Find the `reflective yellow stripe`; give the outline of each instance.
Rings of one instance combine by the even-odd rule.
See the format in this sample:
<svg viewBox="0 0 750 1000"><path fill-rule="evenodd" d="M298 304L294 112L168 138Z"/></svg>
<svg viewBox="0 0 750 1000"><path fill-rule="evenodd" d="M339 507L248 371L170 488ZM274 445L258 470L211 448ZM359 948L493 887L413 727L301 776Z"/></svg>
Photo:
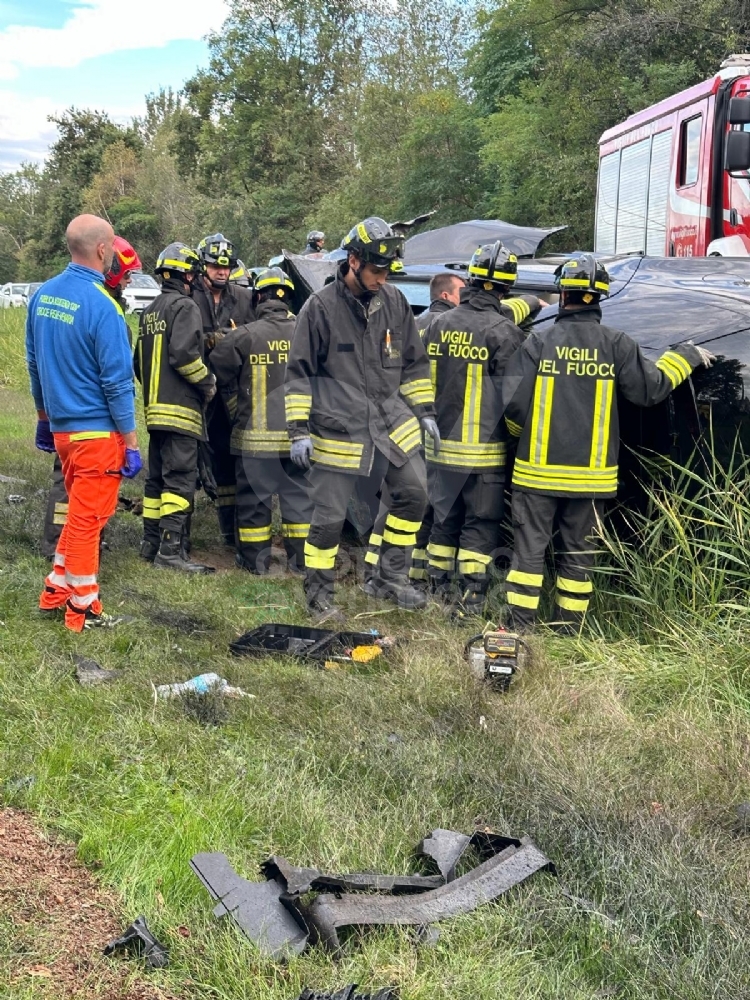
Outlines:
<svg viewBox="0 0 750 1000"><path fill-rule="evenodd" d="M540 601L540 596L531 596L514 592L509 589L506 593L506 600L508 604L535 610L538 608Z"/></svg>
<svg viewBox="0 0 750 1000"><path fill-rule="evenodd" d="M383 536L379 534L373 532L371 533L368 541L368 545L372 547L377 547L381 545L383 540Z"/></svg>
<svg viewBox="0 0 750 1000"><path fill-rule="evenodd" d="M89 440L110 438L112 432L108 431L89 431L87 432L76 432L70 434L69 439L71 442Z"/></svg>
<svg viewBox="0 0 750 1000"><path fill-rule="evenodd" d="M372 565L378 565L380 557L379 551L375 551L369 552L369 551L365 554L364 559L365 563Z"/></svg>
<svg viewBox="0 0 750 1000"><path fill-rule="evenodd" d="M656 361L656 367L663 371L670 381L674 389L685 380L685 376L680 368L666 355Z"/></svg>
<svg viewBox="0 0 750 1000"><path fill-rule="evenodd" d="M309 523L282 523L281 532L283 538L306 538L309 531L310 525Z"/></svg>
<svg viewBox="0 0 750 1000"><path fill-rule="evenodd" d="M399 390L402 395L408 399L412 396L421 394L426 392L432 400L432 382L428 379L416 379L412 381L402 384Z"/></svg>
<svg viewBox="0 0 750 1000"><path fill-rule="evenodd" d="M491 556L480 552L459 548L457 556L459 562L466 560L471 560L482 563L484 565L490 564L492 560Z"/></svg>
<svg viewBox="0 0 750 1000"><path fill-rule="evenodd" d="M450 439L443 439L439 454L435 455L432 437L427 436L425 443L425 453L428 461L433 464L456 466L468 468L499 468L505 465L507 454L507 447L505 441L498 441L476 444L454 441Z"/></svg>
<svg viewBox="0 0 750 1000"><path fill-rule="evenodd" d="M399 518L391 514L388 514L386 520L386 525L396 530L412 533L418 531L421 526L422 521L411 521Z"/></svg>
<svg viewBox="0 0 750 1000"><path fill-rule="evenodd" d="M229 415L233 420L236 415L238 403L237 395L233 395L233 396L226 398L225 401Z"/></svg>
<svg viewBox="0 0 750 1000"><path fill-rule="evenodd" d="M232 446L240 450L269 450L274 451L283 450L288 451L290 444L288 434L284 431L274 431L266 430L262 431L246 430L239 428L234 428L232 432L230 442Z"/></svg>
<svg viewBox="0 0 750 1000"><path fill-rule="evenodd" d="M176 371L190 383L195 384L199 382L208 375L208 369L200 357L198 359L185 365L177 367Z"/></svg>
<svg viewBox="0 0 750 1000"><path fill-rule="evenodd" d="M161 507L162 503L161 498L152 498L144 496L142 503L143 505L143 510L142 514L145 519L149 519L158 520L161 515Z"/></svg>
<svg viewBox="0 0 750 1000"><path fill-rule="evenodd" d="M548 448L554 387L554 378L550 376L536 378L532 411L531 440L531 460L534 465L546 465Z"/></svg>
<svg viewBox="0 0 750 1000"><path fill-rule="evenodd" d="M614 396L614 388L615 384L613 380L597 380L595 390L594 416L590 458L590 467L598 469L605 467L608 449L612 401Z"/></svg>
<svg viewBox="0 0 750 1000"><path fill-rule="evenodd" d="M518 325L526 318L530 315L531 309L527 302L524 301L524 300L513 298L503 300L503 304L509 306L513 313L515 323Z"/></svg>
<svg viewBox="0 0 750 1000"><path fill-rule="evenodd" d="M479 444L482 389L482 365L473 363L466 366L466 380L462 424L462 443Z"/></svg>
<svg viewBox="0 0 750 1000"><path fill-rule="evenodd" d="M270 524L265 526L249 528L247 527L238 527L238 534L240 542L254 543L258 542L269 541L272 536L272 526Z"/></svg>
<svg viewBox="0 0 750 1000"><path fill-rule="evenodd" d="M151 370L149 383L149 389L148 404L152 405L157 403L160 378L160 372L162 348L163 335L159 333L153 336L153 343L151 355Z"/></svg>
<svg viewBox="0 0 750 1000"><path fill-rule="evenodd" d="M506 425L510 433L515 437L520 437L523 429L522 426L514 422L510 418L506 417L505 419Z"/></svg>
<svg viewBox="0 0 750 1000"><path fill-rule="evenodd" d="M563 466L549 465L538 467L524 460L516 459L512 481L514 485L541 490L547 489L575 493L617 493L617 466L594 469L587 467Z"/></svg>
<svg viewBox="0 0 750 1000"><path fill-rule="evenodd" d="M412 565L409 570L408 577L413 580L428 580L428 575L426 570Z"/></svg>
<svg viewBox="0 0 750 1000"><path fill-rule="evenodd" d="M335 439L329 439L323 438L317 435L311 435L314 444L322 450L344 455L351 455L360 457L363 451L363 443L351 442Z"/></svg>
<svg viewBox="0 0 750 1000"><path fill-rule="evenodd" d="M410 417L406 421L395 428L389 434L390 439L398 446L402 446L405 440L415 435L420 436L420 426L418 420L414 417Z"/></svg>
<svg viewBox="0 0 750 1000"><path fill-rule="evenodd" d="M346 442L330 439L324 439L316 435L311 435L314 448L312 457L313 461L339 468L358 469L360 464L363 450L363 443Z"/></svg>
<svg viewBox="0 0 750 1000"><path fill-rule="evenodd" d="M454 558L458 552L457 548L441 545L429 543L427 549L428 555L440 557Z"/></svg>
<svg viewBox="0 0 750 1000"><path fill-rule="evenodd" d="M563 596L558 593L556 597L556 603L562 609L574 612L586 612L589 606L589 599L574 599Z"/></svg>
<svg viewBox="0 0 750 1000"><path fill-rule="evenodd" d="M317 569L333 569L335 565L335 561L339 546L337 545L328 549L321 549L313 545L306 539L304 548L306 568Z"/></svg>
<svg viewBox="0 0 750 1000"><path fill-rule="evenodd" d="M433 390L433 398L437 391L437 361L433 359L430 359L430 364L431 382Z"/></svg>
<svg viewBox="0 0 750 1000"><path fill-rule="evenodd" d="M187 430L202 436L204 430L202 415L186 407L163 404L149 404L146 408L146 422L148 427L158 424L166 424L182 430Z"/></svg>
<svg viewBox="0 0 750 1000"><path fill-rule="evenodd" d="M99 284L98 282L94 282L94 286L102 293L115 308L118 313L124 318L124 314L122 309L120 305L114 300L106 289L103 284Z"/></svg>
<svg viewBox="0 0 750 1000"><path fill-rule="evenodd" d="M170 492L165 492L161 494L161 517L187 510L190 506L190 502L185 498Z"/></svg>
<svg viewBox="0 0 750 1000"><path fill-rule="evenodd" d="M558 576L556 582L557 588L572 593L577 593L582 594L593 592L593 586L592 581L588 580L584 581L579 581Z"/></svg>
<svg viewBox="0 0 750 1000"><path fill-rule="evenodd" d="M285 414L287 422L306 421L309 419L310 412L312 405L312 395L290 393L285 396Z"/></svg>
<svg viewBox="0 0 750 1000"><path fill-rule="evenodd" d="M416 545L416 534L396 533L386 528L383 533L383 537L384 541L391 544L405 547Z"/></svg>
<svg viewBox="0 0 750 1000"><path fill-rule="evenodd" d="M253 365L251 371L252 426L255 431L267 430L267 367L263 365Z"/></svg>
<svg viewBox="0 0 750 1000"><path fill-rule="evenodd" d="M541 587L543 582L543 574L532 574L516 570L510 570L507 575L506 582L532 587Z"/></svg>
<svg viewBox="0 0 750 1000"><path fill-rule="evenodd" d="M691 375L692 371L692 366L686 359L679 354L673 351L667 351L661 358L661 360L666 360L676 368L682 374L682 378L685 379Z"/></svg>
<svg viewBox="0 0 750 1000"><path fill-rule="evenodd" d="M430 556L428 560L430 567L443 571L452 572L455 568L455 559L448 560L438 559Z"/></svg>
<svg viewBox="0 0 750 1000"><path fill-rule="evenodd" d="M221 496L224 495L230 495L234 496L236 493L236 485L230 484L226 485L221 485L217 486L217 495Z"/></svg>
<svg viewBox="0 0 750 1000"><path fill-rule="evenodd" d="M415 548L412 554L413 561L418 561L427 559L427 550Z"/></svg>

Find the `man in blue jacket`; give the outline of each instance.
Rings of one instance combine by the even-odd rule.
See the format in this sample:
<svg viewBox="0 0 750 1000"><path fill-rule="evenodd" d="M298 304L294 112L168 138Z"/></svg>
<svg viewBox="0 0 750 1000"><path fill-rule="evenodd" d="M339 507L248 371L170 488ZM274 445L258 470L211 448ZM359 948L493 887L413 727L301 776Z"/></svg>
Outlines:
<svg viewBox="0 0 750 1000"><path fill-rule="evenodd" d="M58 451L69 498L68 519L59 540L51 574L47 576L40 600L40 610L49 612L65 608L65 626L76 633L94 627L111 627L130 619L103 613L97 582L100 532L115 510L121 477L136 477L142 466L136 437L132 361L124 317L120 308L104 289L103 276L112 262L114 231L106 221L93 215L80 215L72 221L65 232L72 263L63 272L43 284L29 303L26 333L26 352L32 392L37 411L36 447L46 451Z"/></svg>

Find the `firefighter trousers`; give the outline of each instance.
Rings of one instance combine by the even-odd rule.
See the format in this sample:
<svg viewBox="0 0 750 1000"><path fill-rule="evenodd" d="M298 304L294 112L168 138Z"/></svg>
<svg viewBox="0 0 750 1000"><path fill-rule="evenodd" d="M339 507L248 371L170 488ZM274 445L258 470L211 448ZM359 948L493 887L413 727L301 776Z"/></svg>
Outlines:
<svg viewBox="0 0 750 1000"><path fill-rule="evenodd" d="M429 495L434 511L434 518L427 548L428 572L433 588L444 588L457 572L463 589L469 589L477 593L485 593L489 582L489 569L498 550L504 502L504 474L500 471L468 473L445 469L430 463L428 467L428 481Z"/></svg>
<svg viewBox="0 0 750 1000"><path fill-rule="evenodd" d="M60 459L68 501L67 519L58 541L51 572L46 578L39 605L43 611L65 606L65 626L76 632L83 631L87 609L100 613L98 580L100 536L103 528L116 509L121 476L119 472L125 457L125 445L121 435L115 432L92 431L88 432L54 434L55 447Z"/></svg>
<svg viewBox="0 0 750 1000"><path fill-rule="evenodd" d="M428 504L419 529L416 534L416 543L412 552L411 563L408 574L410 581L416 585L424 584L428 580L427 567L427 548L433 523L433 507ZM386 494L382 499L378 515L368 540L368 547L365 556L365 580L375 576L380 559L380 550L382 545L386 519L389 511L390 499Z"/></svg>
<svg viewBox="0 0 750 1000"><path fill-rule="evenodd" d="M379 578L392 582L406 582L411 555L427 502L425 465L421 456L417 455L400 467L395 466L381 453L376 451L371 478L383 484L390 498L389 509L384 521L378 571ZM305 589L308 601L332 599L335 571L335 563L349 500L355 489L358 477L313 465L310 475L313 509L309 534L305 546Z"/></svg>
<svg viewBox="0 0 750 1000"><path fill-rule="evenodd" d="M169 531L184 535L189 531L189 518L192 510L197 478L198 452L198 439L174 431L156 431L149 432L148 464L143 503L144 542L158 548L162 531Z"/></svg>
<svg viewBox="0 0 750 1000"><path fill-rule="evenodd" d="M217 488L217 509L220 531L225 544L234 546L236 538L236 461L230 450L231 422L222 399L217 395L210 405L207 415L208 442L212 453L212 469Z"/></svg>
<svg viewBox="0 0 750 1000"><path fill-rule="evenodd" d="M304 543L310 527L312 501L305 471L294 464L289 457L254 457L243 455L236 457L236 472L237 552L243 567L253 573L262 574L268 572L271 555L273 494L278 494L282 520L281 531L290 571L300 573L304 571Z"/></svg>
<svg viewBox="0 0 750 1000"><path fill-rule="evenodd" d="M595 551L592 535L597 519L602 513L604 501L587 498L564 498L514 490L512 497L512 518L514 534L514 551L508 576L506 597L514 628L527 629L536 622L542 585L546 549L554 535L555 542L557 572L556 583L556 620L579 625L588 607L593 586L590 577Z"/></svg>

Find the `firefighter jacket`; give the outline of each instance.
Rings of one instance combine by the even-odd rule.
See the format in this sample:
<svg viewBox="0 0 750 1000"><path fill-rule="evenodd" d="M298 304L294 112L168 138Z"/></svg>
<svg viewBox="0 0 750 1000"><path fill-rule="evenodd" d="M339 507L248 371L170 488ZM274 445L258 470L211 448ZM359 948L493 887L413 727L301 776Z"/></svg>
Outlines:
<svg viewBox="0 0 750 1000"><path fill-rule="evenodd" d="M353 474L369 474L377 447L398 468L421 449L420 418L434 415L434 395L429 376L429 366L408 302L399 290L387 284L366 303L353 296L343 280L348 267L344 262L333 281L308 299L298 317L286 375L286 416L290 438L310 436L314 445L313 458L321 467Z"/></svg>
<svg viewBox="0 0 750 1000"><path fill-rule="evenodd" d="M532 307L528 302L516 299L519 306L512 310L494 294L474 286L461 290L461 305L433 319L425 330L423 339L430 363L432 383L435 389L438 425L441 437L440 454L434 454L431 438L426 438L426 459L430 463L456 471L471 472L503 472L506 461L508 433L502 419L502 379L506 362L524 340L524 333L509 317L509 313L530 315Z"/></svg>
<svg viewBox="0 0 750 1000"><path fill-rule="evenodd" d="M442 299L431 300L429 308L416 317L416 323L417 329L421 337L423 337L425 328L439 315L448 311L454 307L452 303Z"/></svg>
<svg viewBox="0 0 750 1000"><path fill-rule="evenodd" d="M200 313L190 296L186 294L182 280L166 279L162 286L162 292L141 315L134 357L135 376L142 383L147 429L173 431L205 441L204 395L214 383L214 376L210 374L204 361L202 327Z"/></svg>
<svg viewBox="0 0 750 1000"><path fill-rule="evenodd" d="M251 323L255 319L252 305L252 292L240 286L228 283L222 291L218 305L214 301L211 291L207 288L203 278L199 276L193 284L192 295L201 312L203 329L208 352L212 349L216 341L231 328Z"/></svg>
<svg viewBox="0 0 750 1000"><path fill-rule="evenodd" d="M619 427L617 397L618 390L629 401L644 408L661 402L702 363L693 345L681 345L663 354L655 363L645 358L636 343L625 334L601 325L601 309L596 305L559 313L551 330L532 333L506 366L506 424L513 435L519 438L512 479L514 489L564 497L610 498L616 496L618 476Z"/></svg>
<svg viewBox="0 0 750 1000"><path fill-rule="evenodd" d="M264 457L290 454L290 444L286 426L284 398L284 380L296 319L284 302L271 299L260 304L256 310L257 320L230 332L217 343L211 354L211 365L217 377L217 384L233 422L230 444L232 453Z"/></svg>

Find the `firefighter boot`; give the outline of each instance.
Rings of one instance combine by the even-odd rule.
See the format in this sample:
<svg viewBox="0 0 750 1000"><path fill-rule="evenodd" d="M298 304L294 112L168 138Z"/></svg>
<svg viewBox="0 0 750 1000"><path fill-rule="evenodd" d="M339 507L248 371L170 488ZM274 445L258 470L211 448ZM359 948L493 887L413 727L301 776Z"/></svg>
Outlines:
<svg viewBox="0 0 750 1000"><path fill-rule="evenodd" d="M323 570L307 568L305 572L304 588L307 610L318 625L330 620L343 620L343 613L335 604L333 599L335 574L333 570Z"/></svg>
<svg viewBox="0 0 750 1000"><path fill-rule="evenodd" d="M294 538L284 537L284 546L287 557L287 572L295 576L304 576L305 571L304 538Z"/></svg>
<svg viewBox="0 0 750 1000"><path fill-rule="evenodd" d="M451 615L451 619L457 623L462 623L468 619L484 617L487 600L488 579L479 580L471 577L461 577L460 582L460 598Z"/></svg>
<svg viewBox="0 0 750 1000"><path fill-rule="evenodd" d="M139 552L139 557L149 562L153 562L159 549L160 541L159 521L154 518L149 518L143 517L143 536Z"/></svg>
<svg viewBox="0 0 750 1000"><path fill-rule="evenodd" d="M222 504L217 507L219 526L224 544L234 548L236 543L235 525L236 509L234 503Z"/></svg>
<svg viewBox="0 0 750 1000"><path fill-rule="evenodd" d="M367 596L374 597L378 596L377 586L376 582L378 574L378 566L365 561L364 565L363 576L362 590Z"/></svg>
<svg viewBox="0 0 750 1000"><path fill-rule="evenodd" d="M181 540L181 550L183 558L187 560L189 557L192 547L191 539L190 535L192 522L192 512L188 512L185 518L182 531Z"/></svg>
<svg viewBox="0 0 750 1000"><path fill-rule="evenodd" d="M452 604L455 596L451 574L447 572L441 572L431 571L428 578L429 592L432 598L437 601L446 605Z"/></svg>
<svg viewBox="0 0 750 1000"><path fill-rule="evenodd" d="M255 575L267 575L269 568L271 552L270 542L250 543L240 543L235 556L235 563L237 567Z"/></svg>
<svg viewBox="0 0 750 1000"><path fill-rule="evenodd" d="M394 544L384 541L382 545L376 576L372 583L377 597L394 602L402 610L413 610L425 607L427 603L427 597L423 591L415 587L409 580L408 569L411 553L410 547Z"/></svg>
<svg viewBox="0 0 750 1000"><path fill-rule="evenodd" d="M215 573L215 568L199 563L190 561L183 556L181 531L167 529L161 532L161 540L159 549L154 560L154 566L186 573L203 574Z"/></svg>

